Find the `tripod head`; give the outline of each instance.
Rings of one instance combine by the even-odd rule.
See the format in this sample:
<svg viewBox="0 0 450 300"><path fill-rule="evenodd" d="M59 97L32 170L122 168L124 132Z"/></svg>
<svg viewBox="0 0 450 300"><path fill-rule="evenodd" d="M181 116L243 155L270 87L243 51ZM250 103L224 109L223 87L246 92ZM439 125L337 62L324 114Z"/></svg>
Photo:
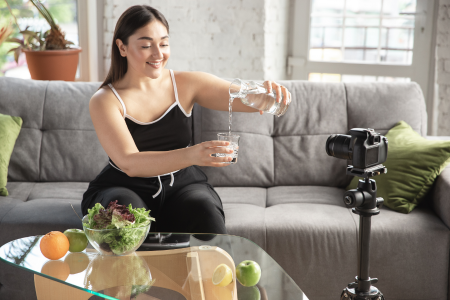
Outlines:
<svg viewBox="0 0 450 300"><path fill-rule="evenodd" d="M365 178L359 180L357 188L345 192L344 197L344 202L347 208L353 208L353 212L357 214L366 214L375 215L379 213L379 209L383 204L384 200L380 197L376 197L377 188L375 180L369 178L374 176L387 173L387 169L384 165L380 164L375 166L361 170L356 169L351 166L347 166L347 174Z"/></svg>

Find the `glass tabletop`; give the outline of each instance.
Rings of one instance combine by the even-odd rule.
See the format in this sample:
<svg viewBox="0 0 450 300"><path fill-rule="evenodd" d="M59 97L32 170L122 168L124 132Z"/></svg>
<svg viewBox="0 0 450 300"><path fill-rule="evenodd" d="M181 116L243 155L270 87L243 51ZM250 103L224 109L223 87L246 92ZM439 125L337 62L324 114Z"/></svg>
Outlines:
<svg viewBox="0 0 450 300"><path fill-rule="evenodd" d="M308 299L297 285L272 257L250 240L232 235L192 234L161 234L149 233L147 240L135 253L124 256L103 256L89 245L83 252L75 253L68 252L64 257L58 260L50 260L44 257L40 250L40 240L43 236L33 236L14 240L0 247L0 260L52 280L88 293L85 299L157 299L216 300L285 299ZM243 287L236 278L236 266L245 259L257 262L261 268L261 277L257 285L250 287ZM233 270L233 283L223 287L212 284L212 276L218 264L226 264ZM39 285L45 284L45 279L38 276L35 280L36 292L39 300Z"/></svg>

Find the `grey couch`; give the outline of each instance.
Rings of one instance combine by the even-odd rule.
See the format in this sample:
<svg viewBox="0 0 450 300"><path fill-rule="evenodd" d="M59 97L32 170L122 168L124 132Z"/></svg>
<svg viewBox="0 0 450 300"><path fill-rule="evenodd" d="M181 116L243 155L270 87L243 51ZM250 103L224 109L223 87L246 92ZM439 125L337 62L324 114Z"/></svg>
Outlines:
<svg viewBox="0 0 450 300"><path fill-rule="evenodd" d="M424 98L418 85L414 83L389 84L385 83L316 83L296 81L284 81L295 99L285 116L279 118L269 115L233 113L233 130L241 135L238 164L224 168L203 168L222 199L225 212L227 229L230 234L242 236L254 241L273 257L303 290L310 299L338 299L341 291L356 276L356 261L358 217L345 207L342 200L344 188L352 178L345 175L346 161L326 156L325 141L331 133L345 133L353 127L373 128L384 134L399 120L404 120L425 137L427 120ZM70 202L81 215L80 200L89 183L107 163L107 157L99 143L88 112L88 102L100 83L69 83L0 78L0 113L21 116L25 123L16 143L9 167L8 197L0 197L0 245L18 238L82 226L68 203ZM449 299L450 195L450 167L439 176L426 202L406 216L383 207L381 214L372 218L371 270L369 275L381 279L376 286L391 300L417 299ZM0 262L0 299L34 299L33 276L21 270ZM213 111L196 106L193 114L195 143L215 139L216 133L228 129L228 113Z"/></svg>

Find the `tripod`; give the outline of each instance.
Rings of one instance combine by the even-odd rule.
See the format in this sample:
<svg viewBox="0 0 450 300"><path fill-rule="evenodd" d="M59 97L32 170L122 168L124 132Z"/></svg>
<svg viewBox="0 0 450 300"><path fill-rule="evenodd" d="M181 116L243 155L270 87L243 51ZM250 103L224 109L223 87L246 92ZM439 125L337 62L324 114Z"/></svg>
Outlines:
<svg viewBox="0 0 450 300"><path fill-rule="evenodd" d="M382 205L384 200L380 197L376 197L377 188L375 180L369 177L388 172L384 165L378 165L369 169L361 170L355 170L352 166L348 166L347 170L347 174L354 175L365 178L364 180L359 180L357 189L347 191L344 195L344 203L348 208L352 208L352 212L360 216L358 252L358 273L355 282L349 283L341 294L341 300L367 300L371 299L380 300L384 300L384 296L373 284L378 282L378 278L369 278L369 256L370 244L371 222L371 217L380 213L379 209Z"/></svg>

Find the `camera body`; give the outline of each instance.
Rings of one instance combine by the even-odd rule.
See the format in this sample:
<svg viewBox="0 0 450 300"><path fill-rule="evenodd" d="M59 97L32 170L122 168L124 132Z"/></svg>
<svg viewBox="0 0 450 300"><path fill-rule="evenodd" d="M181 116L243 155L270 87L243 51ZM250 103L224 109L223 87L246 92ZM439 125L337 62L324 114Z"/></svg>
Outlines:
<svg viewBox="0 0 450 300"><path fill-rule="evenodd" d="M326 151L328 155L352 161L347 169L347 174L362 177L368 177L387 172L382 164L385 160L386 162L388 150L388 142L386 137L374 131L374 129L354 128L348 132L348 135L337 134L329 136L326 143Z"/></svg>

